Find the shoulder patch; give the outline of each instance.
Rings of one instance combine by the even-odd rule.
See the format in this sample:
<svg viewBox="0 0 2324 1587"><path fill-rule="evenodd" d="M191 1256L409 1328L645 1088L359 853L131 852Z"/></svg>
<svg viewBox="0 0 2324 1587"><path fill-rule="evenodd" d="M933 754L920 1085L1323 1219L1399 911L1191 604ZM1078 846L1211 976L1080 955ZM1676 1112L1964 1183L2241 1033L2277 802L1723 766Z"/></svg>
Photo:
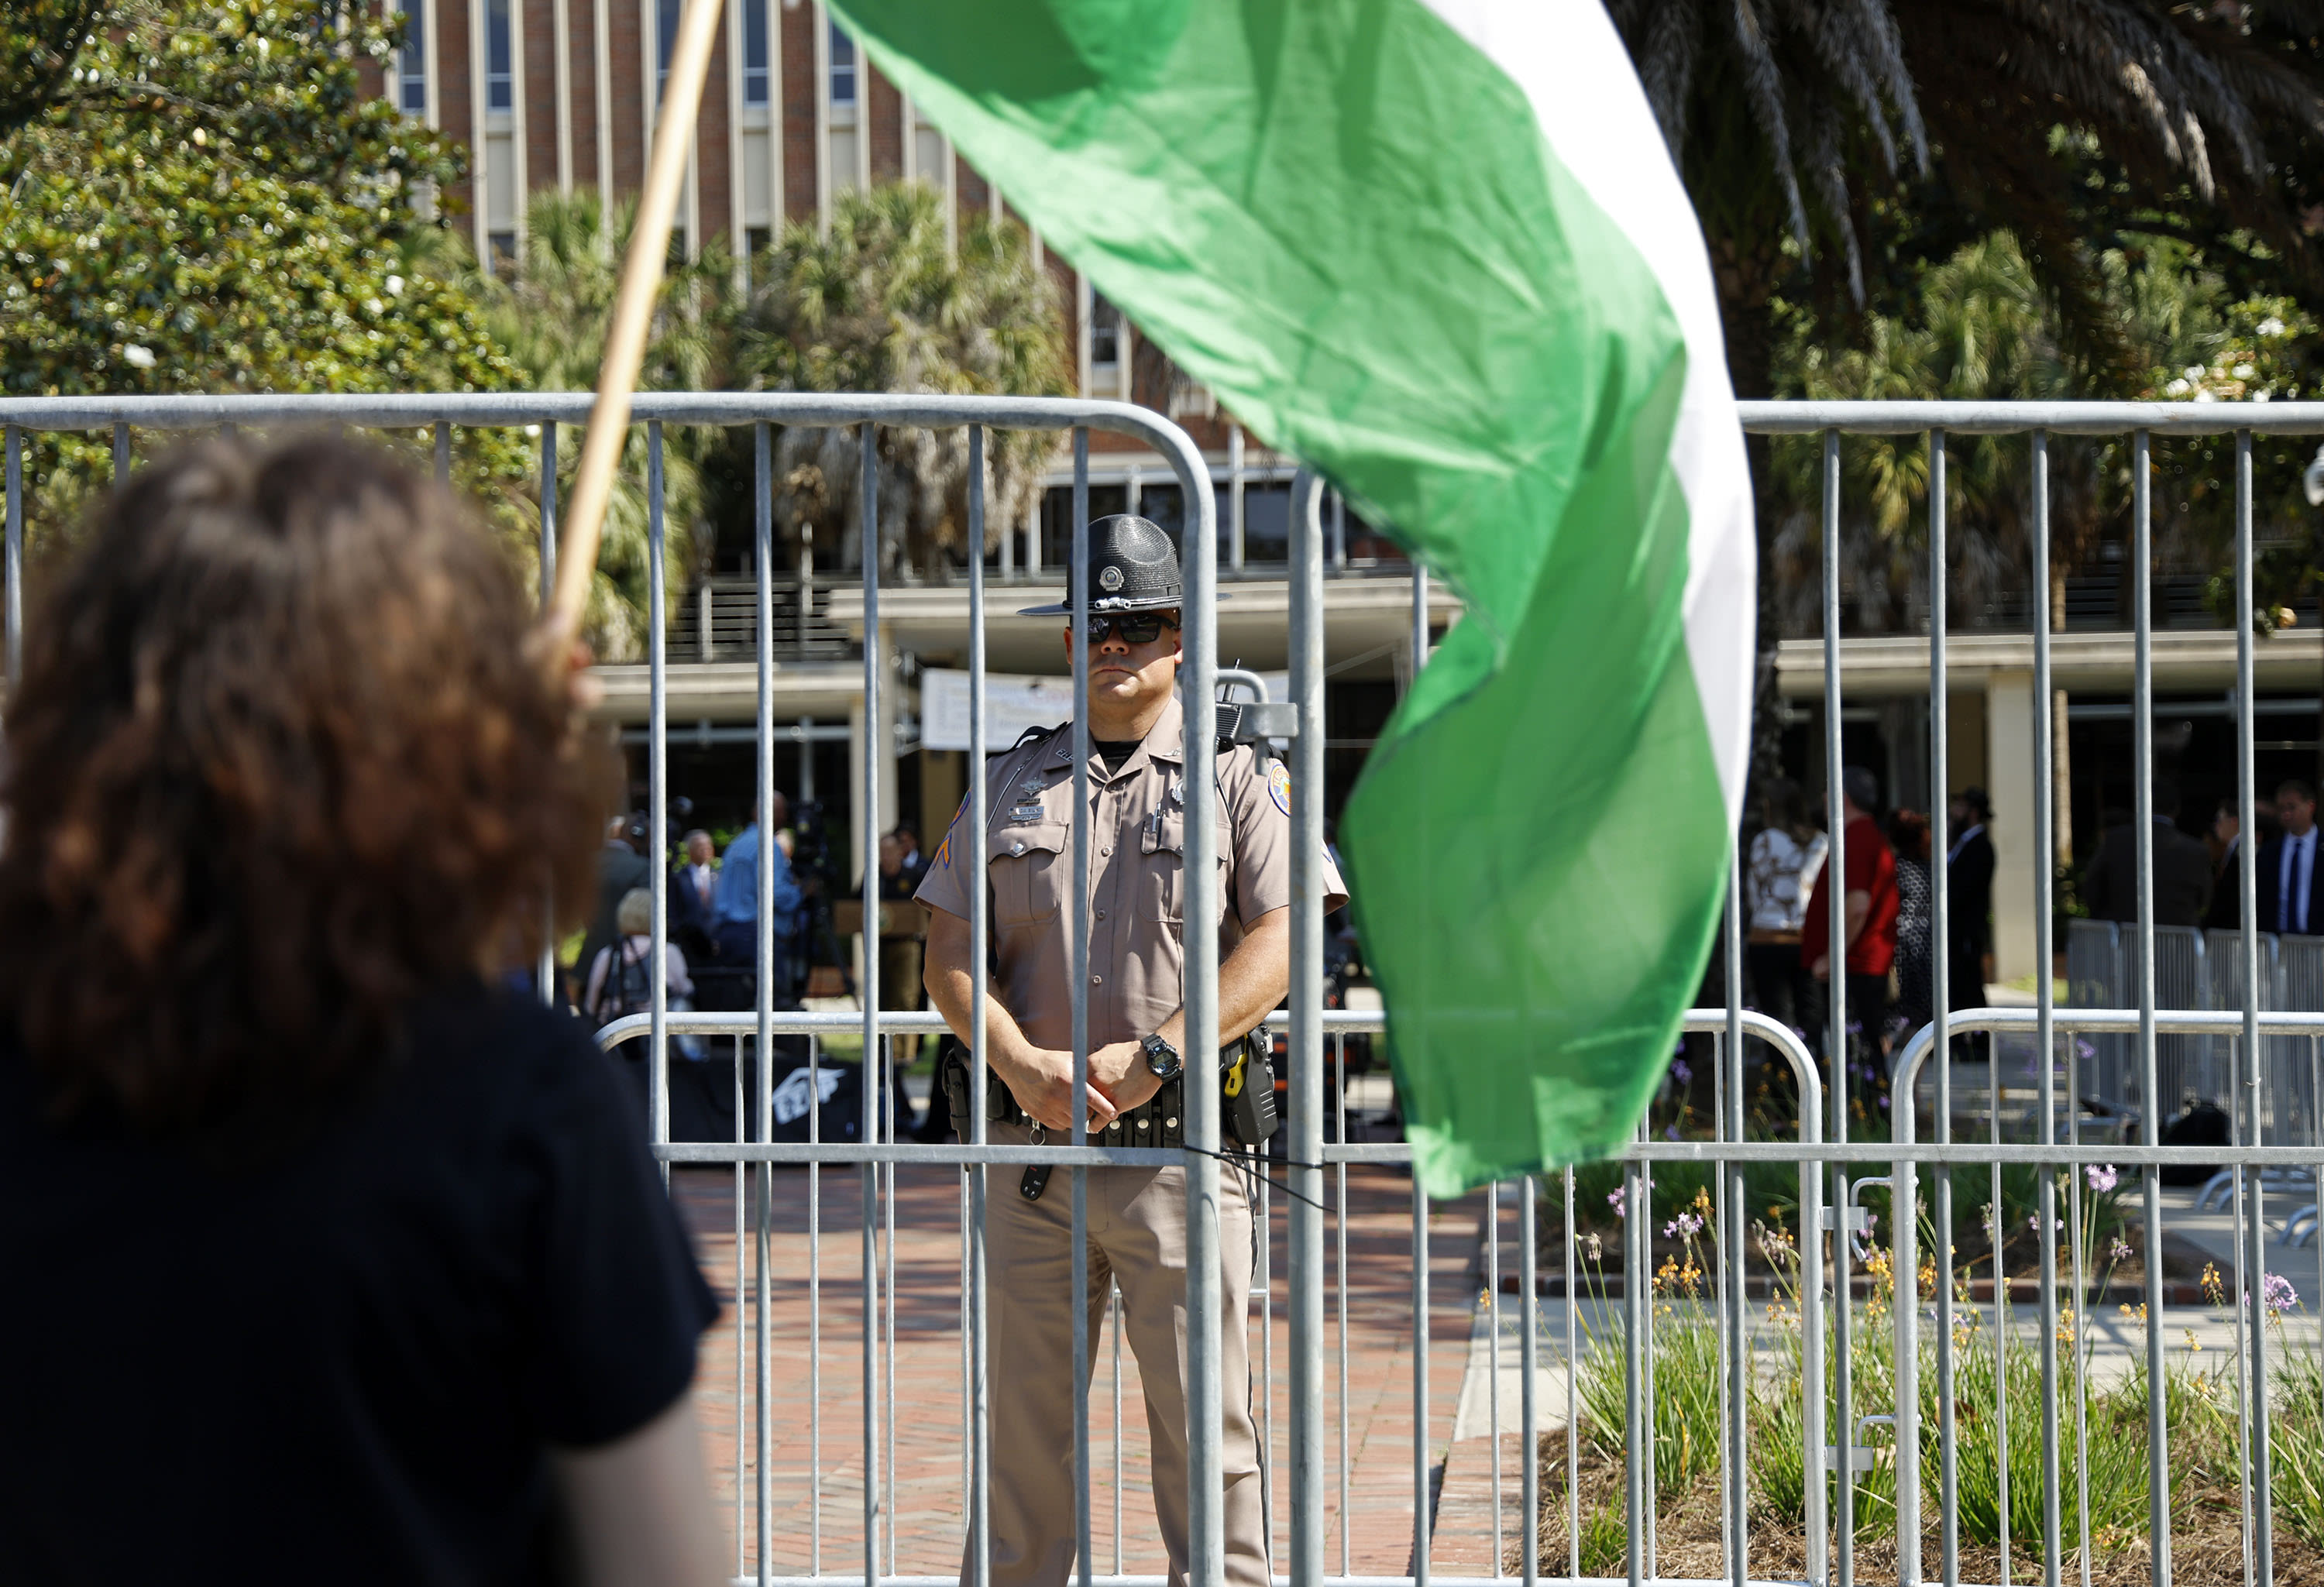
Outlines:
<svg viewBox="0 0 2324 1587"><path fill-rule="evenodd" d="M1268 784L1270 796L1280 811L1286 815L1289 815L1290 780L1287 769L1281 761L1269 760L1268 773Z"/></svg>
<svg viewBox="0 0 2324 1587"><path fill-rule="evenodd" d="M949 846L954 829L969 808L971 798L970 794L964 794L960 804L934 857L934 861L947 872L951 867Z"/></svg>

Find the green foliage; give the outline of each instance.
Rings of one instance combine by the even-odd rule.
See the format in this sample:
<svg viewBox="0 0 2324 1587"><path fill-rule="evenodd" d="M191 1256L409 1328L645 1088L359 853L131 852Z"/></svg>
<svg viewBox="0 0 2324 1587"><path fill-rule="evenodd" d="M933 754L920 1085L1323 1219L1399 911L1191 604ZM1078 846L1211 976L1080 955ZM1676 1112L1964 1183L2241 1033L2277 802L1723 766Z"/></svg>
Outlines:
<svg viewBox="0 0 2324 1587"><path fill-rule="evenodd" d="M2109 340L2130 369L2100 368L2077 346L2036 266L2010 233L1982 235L1921 274L1918 301L1911 314L1863 316L1850 343L1836 345L1830 319L1781 304L1775 381L1781 393L1821 400L2061 400L2116 393L2159 401L2286 400L2312 394L2324 376L2324 343L2316 320L2289 297L2238 295L2228 273L2187 244L2155 239L2097 254L2092 269ZM1858 629L1888 632L1908 626L1927 601L1928 457L1924 437L1852 437L1842 445L1841 572ZM1948 592L1958 623L2027 583L2031 563L2030 442L2026 437L1955 436L1948 438ZM2233 438L2160 438L2153 447L2156 546L2163 558L2218 567L2232 548ZM2131 496L2129 441L2055 438L2050 446L2051 532L2053 601L2068 569L2126 525ZM1775 616L1785 632L1815 628L1821 532L1821 441L1781 438L1770 447ZM2295 445L2259 441L2261 539L2273 523L2292 526L2301 544L2281 571L2263 552L2263 616L2313 588L2308 524L2313 514L2298 497Z"/></svg>
<svg viewBox="0 0 2324 1587"><path fill-rule="evenodd" d="M2204 7L2138 0L2091 0L2069 7L1952 4L1952 0L1696 5L1664 0L1613 0L1609 6L1704 225L1729 323L1730 360L1744 395L1769 393L1764 307L1779 296L1813 302L1836 328L1865 308L1896 315L1914 298L1919 270L1997 227L2013 232L2039 267L2036 281L2072 346L2107 373L2107 395L2128 359L2110 321L2098 262L2106 248L2139 235L2229 245L2259 273L2314 282L2312 143L2324 125L2324 62L2310 8L2267 3Z"/></svg>
<svg viewBox="0 0 2324 1587"><path fill-rule="evenodd" d="M106 9L102 0L10 0L0 32L0 137L48 107L65 91L74 58Z"/></svg>
<svg viewBox="0 0 2324 1587"><path fill-rule="evenodd" d="M1955 1353L1958 1518L1965 1539L1997 1545L2004 1534L2001 1439L2006 1422L2007 1441L2006 1534L2017 1544L2038 1543L2043 1534L2043 1478L2041 1434L2043 1400L2038 1352L2026 1342L2019 1341L2000 1365L1990 1332L1979 1329ZM2085 1467L2093 1535L2135 1527L2144 1518L2146 1476L2144 1421L2126 1422L2110 1398L2101 1395L2092 1406ZM2082 1482L2078 1472L2070 1406L2061 1412L2061 1536L2070 1543L2080 1534ZM1934 1473L1940 1454L1934 1351L1923 1361L1923 1460L1925 1472ZM2061 1377L2071 1369L2061 1361Z"/></svg>
<svg viewBox="0 0 2324 1587"><path fill-rule="evenodd" d="M1623 1513L1612 1505L1591 1506L1583 1520L1580 1540L1580 1560L1582 1573L1591 1576L1614 1576L1627 1569L1628 1533Z"/></svg>
<svg viewBox="0 0 2324 1587"><path fill-rule="evenodd" d="M357 64L388 57L393 32L359 8L343 17L285 0L143 0L117 8L81 48L65 91L0 143L1 388L13 394L503 390L521 384L521 373L493 339L473 299L454 281L410 263L427 198L461 172L457 151L363 89ZM73 521L89 491L110 478L109 438L41 437L30 449L34 532ZM473 485L514 477L521 455L487 437L464 442L463 474Z"/></svg>
<svg viewBox="0 0 2324 1587"><path fill-rule="evenodd" d="M942 198L924 183L904 183L840 194L824 235L804 223L789 226L753 274L758 286L742 322L737 367L748 383L780 390L1064 395L1072 390L1062 314L1052 279L1035 265L1021 231L974 219L948 247ZM966 545L966 431L885 429L880 433L880 536L883 558L935 571ZM775 464L780 518L841 549L843 562L860 566L857 437L844 429L792 429L782 434ZM987 545L1026 516L1057 440L1043 432L996 432L988 440Z"/></svg>
<svg viewBox="0 0 2324 1587"><path fill-rule="evenodd" d="M2288 1525L2312 1545L2324 1548L2324 1370L2315 1355L2304 1349L2282 1352L2287 1359L2272 1383L2272 1491L2276 1518Z"/></svg>
<svg viewBox="0 0 2324 1587"><path fill-rule="evenodd" d="M594 391L637 208L633 198L616 203L609 218L595 189L583 189L567 197L546 189L530 198L522 248L505 273L485 275L468 265L463 279L482 305L484 324L536 390ZM733 318L733 260L715 244L695 260L673 259L665 274L639 380L640 390L715 390L730 383ZM604 520L595 577L583 633L599 658L622 662L641 658L647 648L650 582L649 436L645 426L634 425L627 438ZM713 542L703 477L706 459L726 443L724 433L712 427L672 426L663 434L665 609L674 614ZM570 494L586 433L578 428L561 438L558 456L560 499ZM538 486L529 475L525 489L537 508Z"/></svg>

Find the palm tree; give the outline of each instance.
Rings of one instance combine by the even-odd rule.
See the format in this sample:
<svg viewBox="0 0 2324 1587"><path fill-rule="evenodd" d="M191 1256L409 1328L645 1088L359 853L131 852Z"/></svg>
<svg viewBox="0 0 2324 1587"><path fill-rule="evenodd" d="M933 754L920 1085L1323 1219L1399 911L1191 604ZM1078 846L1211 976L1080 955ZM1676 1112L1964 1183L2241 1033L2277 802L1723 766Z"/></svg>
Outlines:
<svg viewBox="0 0 2324 1587"><path fill-rule="evenodd" d="M1910 196L1941 258L1980 231L2006 228L2034 265L2070 339L2094 356L2094 374L2116 389L2135 383L2135 366L2106 313L2107 290L2086 237L2094 205L2146 229L2218 235L2237 228L2312 276L2315 152L2324 134L2319 46L2324 5L2299 3L2191 5L2160 0L1611 0L1611 8L1706 228L1728 327L1729 364L1743 395L1769 395L1777 342L1768 307L1812 271L1811 292L1827 301L1866 306L1869 234L1896 228L1899 179L1927 178Z"/></svg>
<svg viewBox="0 0 2324 1587"><path fill-rule="evenodd" d="M1923 273L1922 300L1912 316L1866 315L1856 347L1831 350L1812 320L1794 317L1775 363L1777 389L1812 399L2061 400L2087 392L2096 382L2014 235L1995 231ZM2139 374L2129 394L2150 401L2298 396L2317 326L2287 298L2236 298L2228 282L2186 245L2160 242L2135 262L2119 249L2097 250L2092 262L2103 313ZM1841 570L1858 629L1895 632L1927 607L1927 451L1922 436L1850 437L1843 445ZM2024 437L1951 437L1948 448L1949 610L1957 627L1978 626L1981 607L2029 592L2030 460ZM2062 624L2065 579L2126 516L2130 498L2129 447L2053 438L2050 447L2051 583L2044 597L2053 623ZM2157 558L2195 567L2214 564L2230 552L2232 448L2216 438L2156 438L2153 449ZM1820 445L1811 438L1771 448L1771 629L1794 635L1816 632L1821 549ZM2291 502L2299 472L2290 447L2269 442L2258 509L2263 520L2296 524L2309 515Z"/></svg>
<svg viewBox="0 0 2324 1587"><path fill-rule="evenodd" d="M947 248L941 197L922 183L903 183L839 195L824 236L809 225L792 225L765 258L739 334L738 367L749 382L778 390L1062 395L1072 390L1062 312L1053 281L1035 265L1021 231L978 219L961 230L956 250ZM879 554L883 567L903 563L930 577L947 577L951 556L966 550L967 443L965 431L884 429L879 433ZM788 531L839 548L843 565L861 567L858 441L850 429L794 429L782 432L775 462L779 516ZM987 443L986 549L1028 511L1057 443L1046 432L996 432Z"/></svg>
<svg viewBox="0 0 2324 1587"><path fill-rule="evenodd" d="M1868 315L1857 346L1832 352L1809 322L1795 320L1777 358L1777 381L1784 389L1812 399L2042 400L2070 394L2082 378L2061 344L2048 303L2016 239L2000 231L1969 245L1925 273L1920 313L1907 318ZM1852 594L1855 627L1871 632L1900 630L1928 603L1927 538L1928 457L1923 437L1851 437L1842 448L1841 578ZM1958 623L1997 597L2024 591L2027 567L2027 446L2023 437L1960 437L1948 447L1948 596ZM1821 447L1812 437L1773 447L1770 494L1776 504L1769 542L1777 604L1765 614L1781 633L1802 634L1819 631ZM2085 451L2052 448L2052 500L2054 577L2098 529L2096 482Z"/></svg>
<svg viewBox="0 0 2324 1587"><path fill-rule="evenodd" d="M637 206L633 197L615 205L610 227L595 191L580 188L568 196L548 189L532 196L523 245L511 270L475 279L489 328L539 390L593 390ZM637 425L630 433L607 512L584 633L600 659L635 660L644 650L650 586L647 433ZM670 261L639 383L641 390L706 390L726 385L731 337L731 260L714 242L696 261ZM664 436L664 573L668 607L674 612L708 543L701 463L722 438L716 430L670 426ZM560 496L569 492L583 446L577 432L558 450ZM536 554L530 539L521 539L527 557Z"/></svg>

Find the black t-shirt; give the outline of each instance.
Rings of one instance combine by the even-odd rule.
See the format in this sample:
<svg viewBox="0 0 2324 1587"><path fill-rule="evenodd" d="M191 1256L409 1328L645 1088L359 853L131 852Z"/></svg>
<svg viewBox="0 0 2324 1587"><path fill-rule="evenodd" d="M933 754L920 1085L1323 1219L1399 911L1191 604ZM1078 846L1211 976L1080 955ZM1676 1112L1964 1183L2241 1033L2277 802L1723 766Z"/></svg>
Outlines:
<svg viewBox="0 0 2324 1587"><path fill-rule="evenodd" d="M427 1000L410 1017L408 1056L370 1094L301 1133L294 1149L235 1170L97 1122L52 1129L18 1044L0 1038L0 1581L530 1582L550 1576L550 1446L589 1446L633 1432L672 1404L693 1379L697 1338L718 1312L651 1162L634 1095L577 1023L510 995L473 987Z"/></svg>
<svg viewBox="0 0 2324 1587"><path fill-rule="evenodd" d="M1098 754L1107 769L1109 775L1118 773L1130 758L1135 753L1142 741L1106 741L1092 739L1092 747Z"/></svg>

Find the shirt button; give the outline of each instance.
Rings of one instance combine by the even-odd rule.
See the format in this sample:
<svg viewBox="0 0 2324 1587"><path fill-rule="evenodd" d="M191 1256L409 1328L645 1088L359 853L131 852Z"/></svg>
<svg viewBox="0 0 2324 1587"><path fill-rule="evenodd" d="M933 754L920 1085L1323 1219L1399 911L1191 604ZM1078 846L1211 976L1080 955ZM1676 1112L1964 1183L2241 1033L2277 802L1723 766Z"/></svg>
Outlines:
<svg viewBox="0 0 2324 1587"><path fill-rule="evenodd" d="M1109 845L1101 849L1101 855L1109 857L1112 852L1112 846Z"/></svg>
<svg viewBox="0 0 2324 1587"><path fill-rule="evenodd" d="M1012 856L1021 855L1025 851L1025 843L1021 840L1018 840L1012 844L1011 851Z"/></svg>
<svg viewBox="0 0 2324 1587"><path fill-rule="evenodd" d="M1091 977L1091 982L1093 985L1102 985L1102 975L1094 973Z"/></svg>
<svg viewBox="0 0 2324 1587"><path fill-rule="evenodd" d="M1106 912L1102 909L1095 911L1095 918L1099 920L1102 920L1106 918Z"/></svg>

